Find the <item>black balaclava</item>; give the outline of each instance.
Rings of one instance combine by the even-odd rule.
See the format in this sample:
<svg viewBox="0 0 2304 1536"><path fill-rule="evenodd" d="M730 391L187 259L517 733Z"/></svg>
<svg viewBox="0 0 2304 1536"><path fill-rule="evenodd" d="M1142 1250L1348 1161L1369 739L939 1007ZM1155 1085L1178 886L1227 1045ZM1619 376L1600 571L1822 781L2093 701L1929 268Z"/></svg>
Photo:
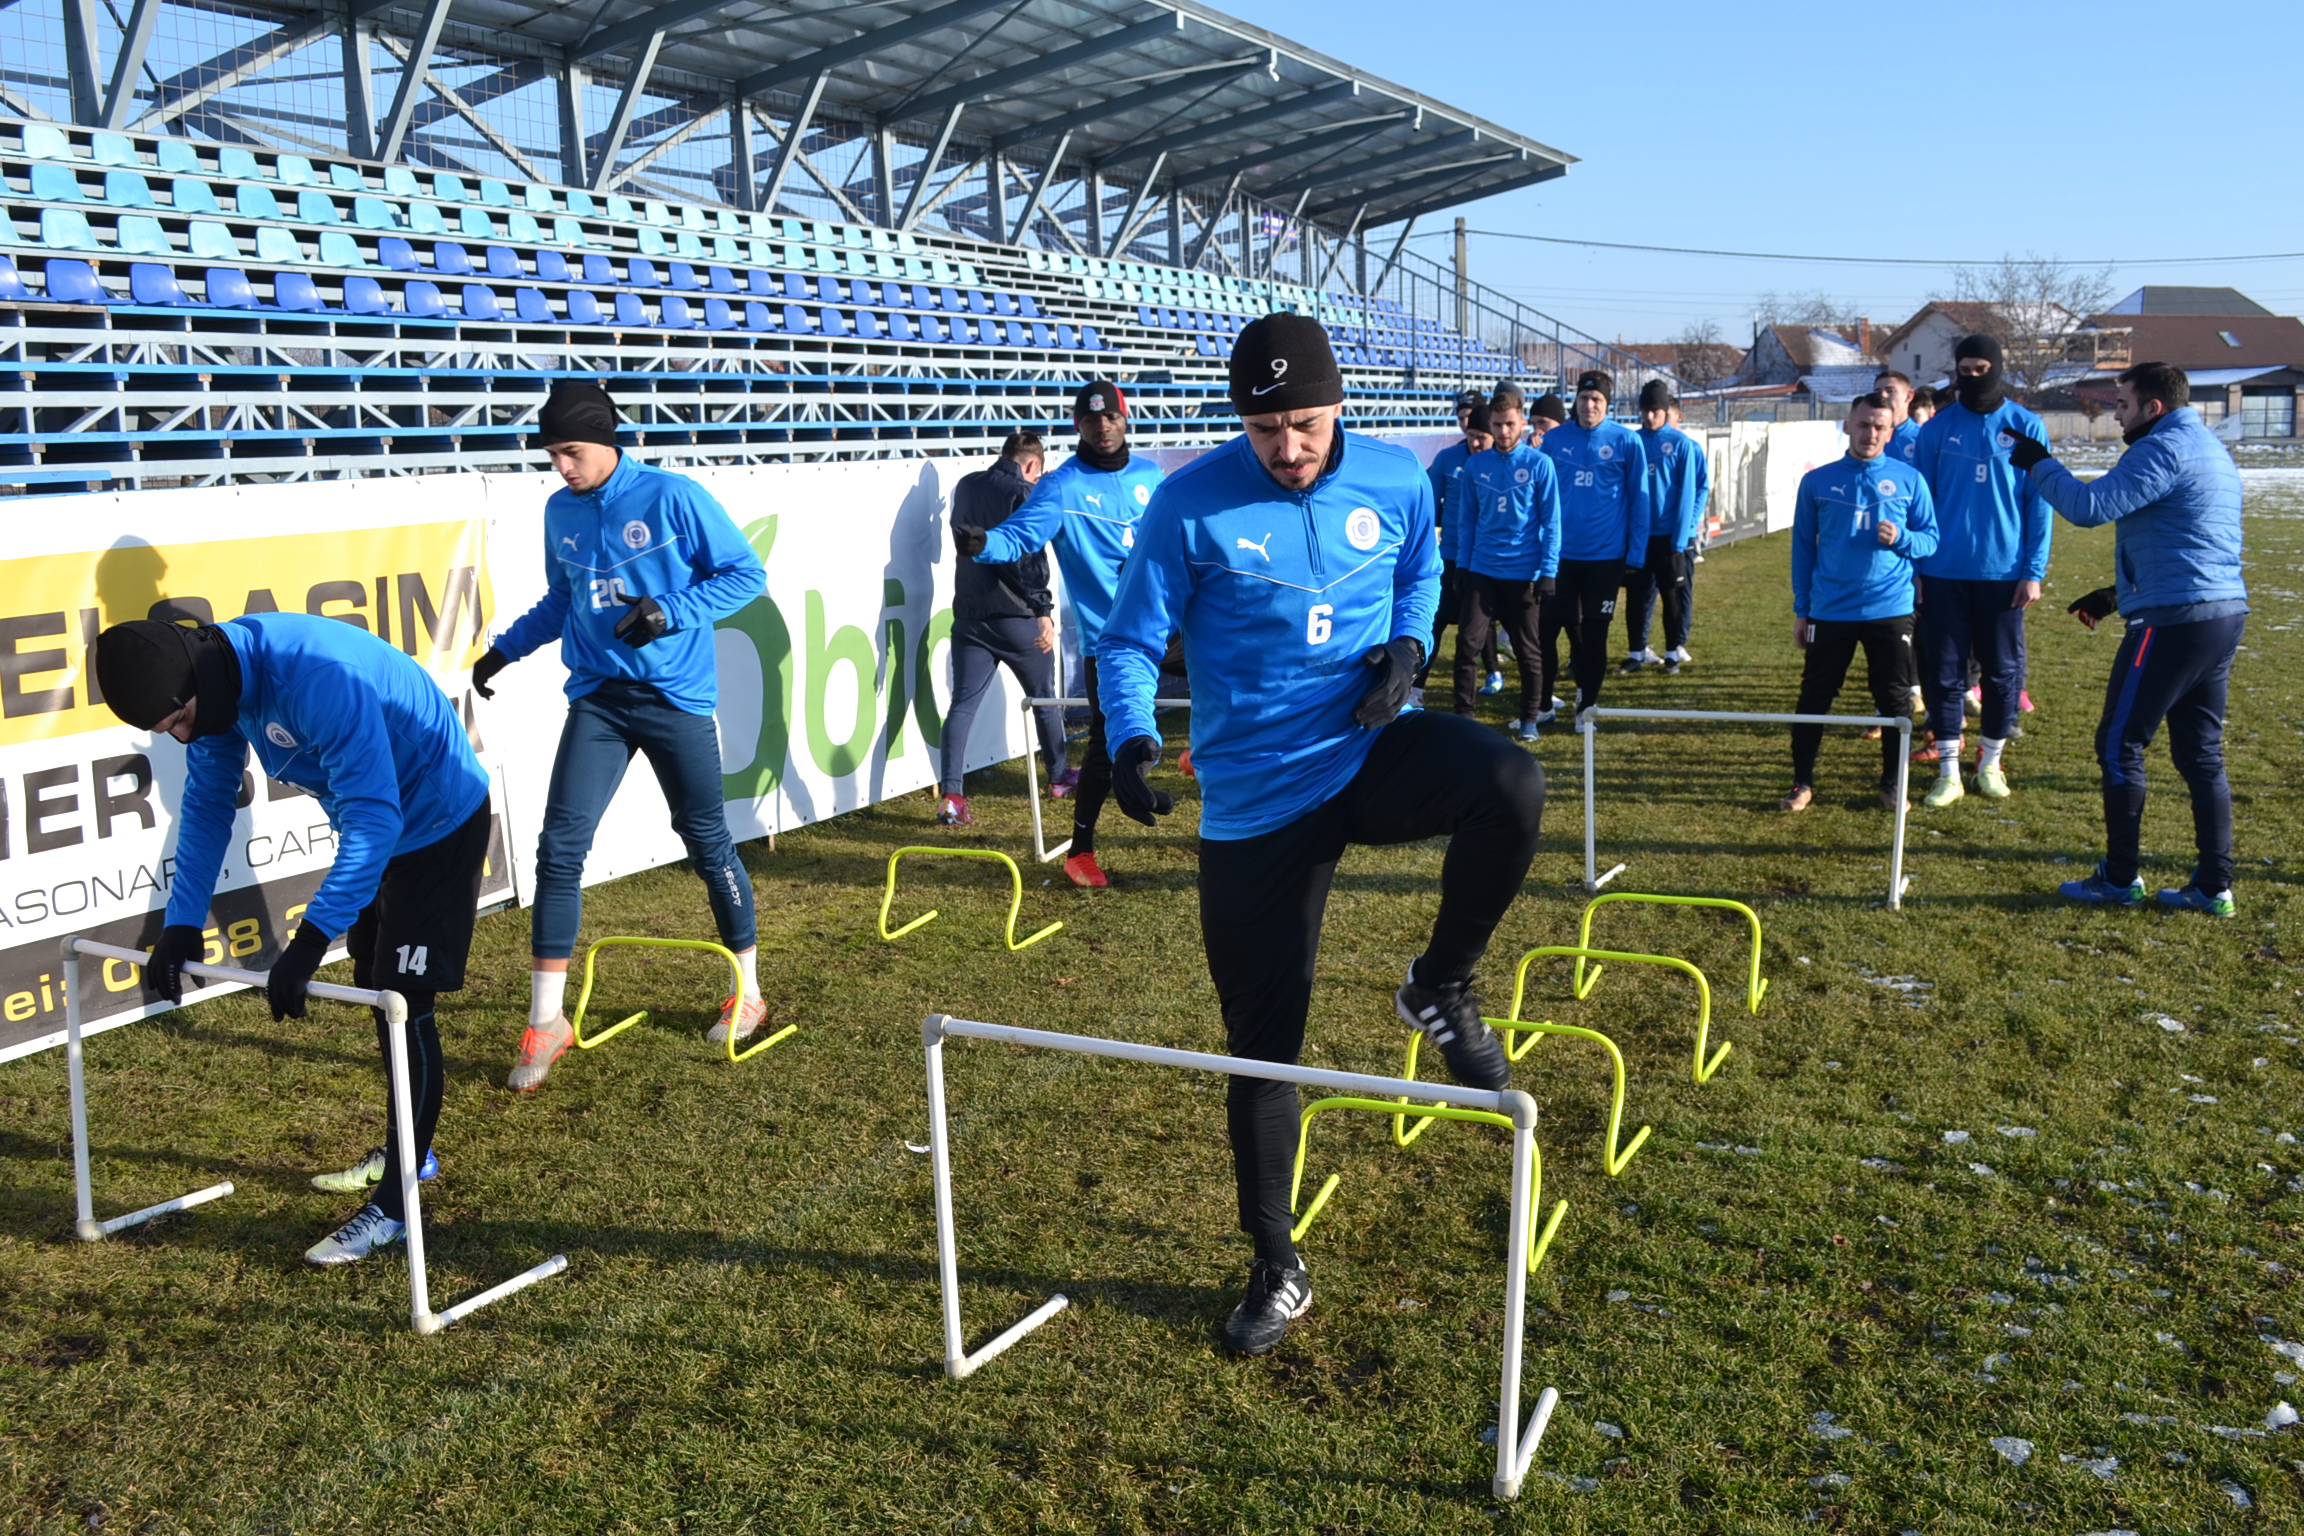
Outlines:
<svg viewBox="0 0 2304 1536"><path fill-rule="evenodd" d="M1116 384L1100 377L1084 384L1076 393L1073 405L1074 417L1117 409L1125 416L1127 409L1125 396ZM1117 472L1129 463L1130 453L1124 436L1118 448L1108 453L1096 450L1083 438L1076 444L1075 453L1089 467L1101 472Z"/></svg>
<svg viewBox="0 0 2304 1536"><path fill-rule="evenodd" d="M216 626L189 627L153 620L134 620L110 627L98 637L94 665L105 700L124 723L148 731L196 696L199 701L193 735L208 736L230 731L237 720L242 682L240 666L231 645Z"/></svg>
<svg viewBox="0 0 2304 1536"><path fill-rule="evenodd" d="M2003 354L2001 344L1993 337L1980 333L1966 336L1957 343L1954 352L1956 390L1960 404L1977 415L1988 415L2004 401ZM1989 364L1987 372L1975 378L1958 372L1958 362L1972 358L1981 358Z"/></svg>

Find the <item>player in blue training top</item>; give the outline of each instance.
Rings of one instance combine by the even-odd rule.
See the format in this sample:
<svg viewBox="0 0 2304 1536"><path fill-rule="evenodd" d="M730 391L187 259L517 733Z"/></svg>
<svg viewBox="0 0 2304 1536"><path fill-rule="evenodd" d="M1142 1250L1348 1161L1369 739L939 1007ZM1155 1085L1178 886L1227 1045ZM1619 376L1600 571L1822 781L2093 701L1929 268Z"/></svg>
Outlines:
<svg viewBox="0 0 2304 1536"><path fill-rule="evenodd" d="M1919 432L1923 419L1914 420L1912 409L1918 391L1909 376L1898 370L1885 369L1876 374L1873 390L1889 399L1894 407L1896 426L1886 453L1908 464L1916 464Z"/></svg>
<svg viewBox="0 0 2304 1536"><path fill-rule="evenodd" d="M1459 643L1454 672L1455 713L1474 716L1480 648L1499 627L1509 632L1521 680L1521 705L1512 733L1522 741L1536 741L1546 701L1542 693L1540 618L1542 605L1554 589L1560 546L1560 499L1551 461L1528 439L1524 395L1515 385L1499 385L1485 410L1492 432L1492 449L1472 457L1458 483L1464 530L1457 551L1463 570Z"/></svg>
<svg viewBox="0 0 2304 1536"><path fill-rule="evenodd" d="M1578 712L1599 703L1610 624L1626 573L1644 567L1652 519L1646 453L1638 433L1608 418L1613 378L1597 369L1579 375L1571 421L1544 434L1541 450L1553 461L1561 499L1561 545L1555 595L1543 605L1543 646L1548 702L1558 693L1558 636L1563 628L1572 629ZM1539 720L1551 720L1549 707Z"/></svg>
<svg viewBox="0 0 2304 1536"><path fill-rule="evenodd" d="M1487 397L1474 388L1460 391L1454 401L1461 440L1439 449L1428 467L1443 565L1441 595L1427 658L1411 696L1414 707L1423 707L1425 682L1438 657L1445 630L1458 620L1462 605L1462 584L1456 547L1463 531L1455 517L1452 499L1467 459L1488 447L1488 435L1484 425L1475 430L1475 421L1485 422ZM1498 658L1492 637L1483 653L1492 671Z"/></svg>
<svg viewBox="0 0 2304 1536"><path fill-rule="evenodd" d="M716 500L693 480L622 454L616 446L617 407L597 384L567 380L556 383L540 415L537 441L565 483L544 509L546 594L506 630L473 670L475 689L491 697L490 680L508 664L557 639L570 704L550 780L536 856L530 1015L507 1086L518 1092L536 1091L574 1036L562 1008L567 971L581 920L581 876L597 828L635 753L647 755L693 867L705 886L721 943L736 955L743 978L707 1037L714 1044L754 1034L767 1017L757 978L756 923L750 877L727 828L717 732L714 622L763 595L765 567Z"/></svg>
<svg viewBox="0 0 2304 1536"><path fill-rule="evenodd" d="M1146 778L1161 753L1151 705L1166 638L1180 626L1195 685L1191 733L1202 792L1199 886L1203 939L1233 1055L1294 1063L1302 1047L1325 901L1342 851L1351 844L1399 844L1449 834L1433 938L1394 998L1398 1013L1438 1045L1457 1081L1491 1090L1508 1084L1510 1069L1471 989L1472 972L1525 877L1537 843L1543 799L1542 769L1501 736L1453 713L1403 711L1429 633L1440 573L1428 478L1409 451L1340 429L1342 382L1324 329L1312 318L1279 312L1247 325L1230 356L1230 394L1247 431L1174 474L1154 497L1100 643L1101 685L1115 750L1115 793L1124 812L1149 826L1172 805ZM1242 1226L1256 1246L1245 1298L1224 1327L1226 1345L1243 1354L1270 1351L1311 1302L1310 1280L1291 1242L1290 1184L1299 1113L1294 1086L1234 1076L1227 1101Z"/></svg>
<svg viewBox="0 0 2304 1536"><path fill-rule="evenodd" d="M1678 429L1679 407L1669 384L1659 378L1644 385L1640 397L1642 424L1639 434L1648 463L1651 515L1645 563L1625 576L1628 656L1623 669L1630 673L1660 661L1669 676L1692 658L1686 647L1691 628L1693 563L1710 491L1709 465L1703 444ZM1660 598L1663 611L1666 649L1661 658L1649 650L1651 618Z"/></svg>
<svg viewBox="0 0 2304 1536"><path fill-rule="evenodd" d="M954 525L953 534L958 552L985 564L1004 565L1020 560L1054 540L1067 602L1077 624L1090 711L1089 738L1076 783L1067 786L1074 798L1074 826L1064 871L1076 886L1101 889L1110 883L1094 852L1098 822L1113 781L1107 720L1100 704L1098 645L1123 567L1135 546L1137 527L1164 472L1149 460L1131 457L1127 442L1127 401L1116 384L1099 378L1081 386L1072 405L1078 444L1070 460L1043 474L1023 506L991 530Z"/></svg>
<svg viewBox="0 0 2304 1536"><path fill-rule="evenodd" d="M1959 766L1970 658L1981 666L1981 747L1976 774L1978 793L1999 800L2010 793L2001 758L2021 707L2027 707L2025 610L2038 600L2050 552L2052 516L2037 488L2010 462L2009 451L2018 437L2048 441L2040 417L2004 396L2002 346L1989 335L1976 334L1956 344L1956 399L1921 428L1914 464L1929 481L1941 529L1937 552L1918 563L1922 583L1918 630L1921 670L1939 776L1923 800L1931 808L1947 807L1964 796Z"/></svg>
<svg viewBox="0 0 2304 1536"><path fill-rule="evenodd" d="M265 775L315 795L337 837L337 856L269 969L267 996L273 1018L305 1017L309 985L333 941L342 938L353 962L353 985L403 995L415 1144L427 1175L444 1088L444 1059L435 1016L435 995L462 989L490 838L489 781L445 692L412 657L353 624L310 615L263 613L195 629L145 619L116 625L98 637L95 669L106 703L130 726L188 744L166 921L146 970L146 986L173 1003L182 1000L185 963L203 961L210 904L232 834L244 764L252 748ZM304 1255L315 1265L347 1265L404 1236L406 1210L390 1085L388 1024L374 1009L388 1090L385 1144L343 1173L313 1180L325 1190L373 1193L353 1216Z"/></svg>
<svg viewBox="0 0 2304 1536"><path fill-rule="evenodd" d="M1939 546L1930 490L1918 471L1887 453L1894 429L1894 407L1884 394L1876 391L1852 401L1846 423L1848 451L1839 461L1810 470L1800 481L1795 507L1791 559L1795 642L1806 654L1796 714L1829 713L1859 645L1865 652L1869 687L1878 714L1899 717L1907 708L1913 676L1914 564ZM1813 800L1815 766L1824 727L1795 725L1792 729L1793 787L1781 804L1785 811L1804 811ZM1882 731L1880 794L1883 807L1895 811L1901 734Z"/></svg>

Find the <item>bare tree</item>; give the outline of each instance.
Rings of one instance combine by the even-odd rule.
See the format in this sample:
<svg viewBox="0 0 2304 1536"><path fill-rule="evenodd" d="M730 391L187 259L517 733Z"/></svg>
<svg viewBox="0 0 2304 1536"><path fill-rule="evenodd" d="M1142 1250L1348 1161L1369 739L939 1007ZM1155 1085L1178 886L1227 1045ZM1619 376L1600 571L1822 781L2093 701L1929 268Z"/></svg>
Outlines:
<svg viewBox="0 0 2304 1536"><path fill-rule="evenodd" d="M1755 302L1755 317L1760 326L1780 325L1827 329L1854 325L1859 317L1854 306L1843 303L1820 291L1780 295L1771 290L1760 295Z"/></svg>
<svg viewBox="0 0 2304 1536"><path fill-rule="evenodd" d="M1689 324L1675 341L1676 353L1675 374L1688 387L1705 388L1731 375L1741 363L1743 355L1739 349L1725 342L1718 324L1708 320Z"/></svg>
<svg viewBox="0 0 2304 1536"><path fill-rule="evenodd" d="M2017 394L2036 394L2055 383L2058 368L2070 355L2074 337L2088 317L2101 312L2112 297L2111 269L2081 269L2051 258L2029 255L2024 258L2005 257L1994 266L1957 269L1954 284L1955 299L1979 306L1977 323L2002 345L2006 386Z"/></svg>

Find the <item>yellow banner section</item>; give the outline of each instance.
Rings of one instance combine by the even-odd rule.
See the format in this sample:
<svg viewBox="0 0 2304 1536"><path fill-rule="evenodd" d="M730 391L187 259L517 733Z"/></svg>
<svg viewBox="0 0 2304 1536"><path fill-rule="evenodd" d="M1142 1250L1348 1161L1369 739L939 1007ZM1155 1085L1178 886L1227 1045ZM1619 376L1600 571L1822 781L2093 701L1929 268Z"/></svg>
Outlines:
<svg viewBox="0 0 2304 1536"><path fill-rule="evenodd" d="M111 624L144 617L214 623L254 612L303 612L333 618L379 635L434 671L459 671L481 655L494 605L487 572L483 521L463 521L179 544L124 539L106 549L0 561L0 746L61 737L119 724L95 693L88 657L95 637Z"/></svg>

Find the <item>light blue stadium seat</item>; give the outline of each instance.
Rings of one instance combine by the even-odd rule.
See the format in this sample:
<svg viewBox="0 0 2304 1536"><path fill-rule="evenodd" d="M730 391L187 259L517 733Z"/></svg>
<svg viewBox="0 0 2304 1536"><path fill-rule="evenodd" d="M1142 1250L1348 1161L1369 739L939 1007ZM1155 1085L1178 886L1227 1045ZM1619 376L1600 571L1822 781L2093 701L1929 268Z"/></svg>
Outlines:
<svg viewBox="0 0 2304 1536"><path fill-rule="evenodd" d="M157 141L158 167L162 172L198 176L205 175L205 168L196 147L191 142L163 137Z"/></svg>
<svg viewBox="0 0 2304 1536"><path fill-rule="evenodd" d="M565 257L561 252L547 248L534 251L535 275L540 281L564 283L575 280Z"/></svg>
<svg viewBox="0 0 2304 1536"><path fill-rule="evenodd" d="M642 224L636 231L637 248L643 255L658 256L670 255L670 250L660 230Z"/></svg>
<svg viewBox="0 0 2304 1536"><path fill-rule="evenodd" d="M619 291L615 297L615 319L617 324L628 327L646 327L653 324L653 320L641 298L636 294L626 291Z"/></svg>
<svg viewBox="0 0 2304 1536"><path fill-rule="evenodd" d="M271 189L257 184L244 182L236 186L234 193L234 208L240 217L278 219L284 217Z"/></svg>
<svg viewBox="0 0 2304 1536"><path fill-rule="evenodd" d="M804 242L810 238L807 227L802 221L791 218L783 218L780 222L779 229L782 236L786 241Z"/></svg>
<svg viewBox="0 0 2304 1536"><path fill-rule="evenodd" d="M762 266L775 264L777 257L776 252L777 248L764 239L749 240L746 258L752 264Z"/></svg>
<svg viewBox="0 0 2304 1536"><path fill-rule="evenodd" d="M489 245L484 252L486 272L491 277L511 279L522 278L528 275L515 250L504 245Z"/></svg>
<svg viewBox="0 0 2304 1536"><path fill-rule="evenodd" d="M607 255L588 253L582 259L583 281L593 284L615 284L621 281Z"/></svg>
<svg viewBox="0 0 2304 1536"><path fill-rule="evenodd" d="M678 222L664 202L653 200L645 200L642 205L641 218L648 224L661 227L675 226Z"/></svg>
<svg viewBox="0 0 2304 1536"><path fill-rule="evenodd" d="M885 321L885 328L890 338L900 342L911 342L917 339L917 330L910 316L900 311L889 314Z"/></svg>
<svg viewBox="0 0 2304 1536"><path fill-rule="evenodd" d="M363 268L369 265L355 237L346 230L324 230L318 234L318 260L321 265L340 268Z"/></svg>
<svg viewBox="0 0 2304 1536"><path fill-rule="evenodd" d="M693 205L684 205L680 211L679 223L684 228L696 231L707 231L710 227L701 209Z"/></svg>
<svg viewBox="0 0 2304 1536"><path fill-rule="evenodd" d="M410 204L408 211L410 231L420 234L443 235L450 233L444 214L437 204L419 201Z"/></svg>
<svg viewBox="0 0 2304 1536"><path fill-rule="evenodd" d="M443 276L470 276L475 273L468 254L462 245L454 242L442 241L433 245L433 268L436 274Z"/></svg>
<svg viewBox="0 0 2304 1536"><path fill-rule="evenodd" d="M687 329L694 325L693 315L687 301L678 295L667 294L660 301L658 323L662 328Z"/></svg>
<svg viewBox="0 0 2304 1536"><path fill-rule="evenodd" d="M256 260L267 263L302 262L307 258L295 236L288 230L272 226L260 226L256 232Z"/></svg>
<svg viewBox="0 0 2304 1536"><path fill-rule="evenodd" d="M580 249L588 245L588 238L580 222L574 217L563 215L555 218L553 239L561 244Z"/></svg>
<svg viewBox="0 0 2304 1536"><path fill-rule="evenodd" d="M577 188L565 191L564 198L566 209L569 214L587 217L598 217L598 208L594 199L589 192Z"/></svg>
<svg viewBox="0 0 2304 1536"><path fill-rule="evenodd" d="M493 219L484 208L467 204L461 208L458 223L458 233L477 239L492 240L500 238L500 233Z"/></svg>
<svg viewBox="0 0 2304 1536"><path fill-rule="evenodd" d="M117 220L116 243L120 253L171 256L176 252L159 220L152 215L123 215Z"/></svg>
<svg viewBox="0 0 2304 1536"><path fill-rule="evenodd" d="M377 280L370 276L356 275L346 278L344 285L344 308L349 314L374 316L391 314L391 306Z"/></svg>
<svg viewBox="0 0 2304 1536"><path fill-rule="evenodd" d="M703 286L696 274L692 265L684 261L670 261L667 266L666 285L675 290L685 292L700 290Z"/></svg>
<svg viewBox="0 0 2304 1536"><path fill-rule="evenodd" d="M329 170L330 185L334 188L358 194L369 192L369 186L364 177L356 167L341 162L331 163Z"/></svg>
<svg viewBox="0 0 2304 1536"><path fill-rule="evenodd" d="M443 202L461 204L468 201L468 193L460 177L447 173L436 173L433 177L433 196Z"/></svg>
<svg viewBox="0 0 2304 1536"><path fill-rule="evenodd" d="M711 292L726 294L740 292L741 289L732 270L724 265L715 265L709 268L707 286Z"/></svg>
<svg viewBox="0 0 2304 1536"><path fill-rule="evenodd" d="M707 253L700 237L695 233L683 230L675 235L674 248L679 255L703 260Z"/></svg>
<svg viewBox="0 0 2304 1536"><path fill-rule="evenodd" d="M99 131L91 134L91 154L96 163L107 166L136 167L141 164L132 143L124 134Z"/></svg>
<svg viewBox="0 0 2304 1536"><path fill-rule="evenodd" d="M335 225L341 223L341 215L332 197L323 191L309 190L297 194L297 216L302 222L312 225Z"/></svg>
<svg viewBox="0 0 2304 1536"><path fill-rule="evenodd" d="M276 156L276 176L284 185L305 186L317 184L320 179L310 160L300 154L283 153Z"/></svg>
<svg viewBox="0 0 2304 1536"><path fill-rule="evenodd" d="M873 340L882 339L882 330L876 313L868 309L860 309L855 314L853 327L855 335L864 339Z"/></svg>
<svg viewBox="0 0 2304 1536"><path fill-rule="evenodd" d="M81 158L81 153L71 142L61 125L28 121L22 128L26 158L38 160L43 159L55 160Z"/></svg>
<svg viewBox="0 0 2304 1536"><path fill-rule="evenodd" d="M244 272L236 267L209 267L204 275L205 300L210 307L244 309L257 307L257 300Z"/></svg>
<svg viewBox="0 0 2304 1536"><path fill-rule="evenodd" d="M390 194L407 197L421 196L421 190L413 170L405 165L394 165L385 168L385 191Z"/></svg>
<svg viewBox="0 0 2304 1536"><path fill-rule="evenodd" d="M626 265L626 282L632 287L657 288L663 286L657 270L652 262L640 257L628 258Z"/></svg>
<svg viewBox="0 0 2304 1536"><path fill-rule="evenodd" d="M83 213L76 209L48 208L41 211L42 244L51 249L96 251L101 248Z"/></svg>
<svg viewBox="0 0 2304 1536"><path fill-rule="evenodd" d="M536 217L524 210L515 209L506 214L505 219L507 234L512 240L532 245L541 242L543 236Z"/></svg>
<svg viewBox="0 0 2304 1536"><path fill-rule="evenodd" d="M735 262L743 259L743 254L738 242L735 238L725 235L714 235L710 243L710 254L712 259L721 262Z"/></svg>
<svg viewBox="0 0 2304 1536"><path fill-rule="evenodd" d="M218 174L223 180L257 180L272 179L248 149L238 145L225 145L218 149Z"/></svg>
<svg viewBox="0 0 2304 1536"><path fill-rule="evenodd" d="M558 319L546 297L541 290L531 287L521 287L516 290L514 296L517 316L523 322L535 324L555 324Z"/></svg>
<svg viewBox="0 0 2304 1536"><path fill-rule="evenodd" d="M189 226L189 240L190 254L196 257L213 260L236 261L241 257L240 249L228 226L220 222L208 221L193 221Z"/></svg>
<svg viewBox="0 0 2304 1536"><path fill-rule="evenodd" d="M23 300L31 297L12 259L4 254L0 254L0 300Z"/></svg>
<svg viewBox="0 0 2304 1536"><path fill-rule="evenodd" d="M178 214L185 215L205 213L221 216L223 212L208 182L198 177L180 176L171 183L171 204Z"/></svg>
<svg viewBox="0 0 2304 1536"><path fill-rule="evenodd" d="M410 272L421 271L421 266L411 244L403 238L387 236L379 239L377 247L377 262L387 270Z"/></svg>
<svg viewBox="0 0 2304 1536"><path fill-rule="evenodd" d="M106 173L104 200L113 207L150 208L157 206L144 176L133 170L112 169Z"/></svg>
<svg viewBox="0 0 2304 1536"><path fill-rule="evenodd" d="M524 206L532 212L543 214L553 214L559 211L549 188L541 183L528 183L524 189L523 198Z"/></svg>
<svg viewBox="0 0 2304 1536"><path fill-rule="evenodd" d="M392 205L377 197L363 195L354 197L353 204L354 223L361 228L376 230L391 230L400 227Z"/></svg>
<svg viewBox="0 0 2304 1536"><path fill-rule="evenodd" d="M415 318L440 318L446 315L445 301L437 285L429 281L411 280L405 286L403 294L403 307L406 314Z"/></svg>
<svg viewBox="0 0 2304 1536"><path fill-rule="evenodd" d="M84 200L84 194L76 174L70 167L46 162L35 162L30 169L30 190L33 198L53 202L78 202Z"/></svg>
<svg viewBox="0 0 2304 1536"><path fill-rule="evenodd" d="M602 316L597 298L589 290L573 289L566 294L567 318L569 323L579 325L596 325L602 323Z"/></svg>
<svg viewBox="0 0 2304 1536"><path fill-rule="evenodd" d="M622 223L631 223L637 221L631 200L619 194L608 194L605 198L605 216L610 220Z"/></svg>
<svg viewBox="0 0 2304 1536"><path fill-rule="evenodd" d="M478 184L481 203L489 207L509 208L518 206L507 184L496 178L482 177Z"/></svg>
<svg viewBox="0 0 2304 1536"><path fill-rule="evenodd" d="M707 330L727 330L736 328L737 322L726 299L715 296L705 299L703 307L703 324Z"/></svg>
<svg viewBox="0 0 2304 1536"><path fill-rule="evenodd" d="M766 332L776 330L775 311L767 304L755 300L746 302L744 309L744 328L749 331Z"/></svg>
<svg viewBox="0 0 2304 1536"><path fill-rule="evenodd" d="M179 285L173 268L149 263L135 263L130 266L130 294L132 303L145 306L180 306L189 302Z"/></svg>
<svg viewBox="0 0 2304 1536"><path fill-rule="evenodd" d="M461 297L463 318L473 321L494 322L504 318L501 306L495 292L485 284L464 284Z"/></svg>
<svg viewBox="0 0 2304 1536"><path fill-rule="evenodd" d="M274 293L271 307L288 312L320 312L327 308L310 276L299 272L278 272L273 275Z"/></svg>

